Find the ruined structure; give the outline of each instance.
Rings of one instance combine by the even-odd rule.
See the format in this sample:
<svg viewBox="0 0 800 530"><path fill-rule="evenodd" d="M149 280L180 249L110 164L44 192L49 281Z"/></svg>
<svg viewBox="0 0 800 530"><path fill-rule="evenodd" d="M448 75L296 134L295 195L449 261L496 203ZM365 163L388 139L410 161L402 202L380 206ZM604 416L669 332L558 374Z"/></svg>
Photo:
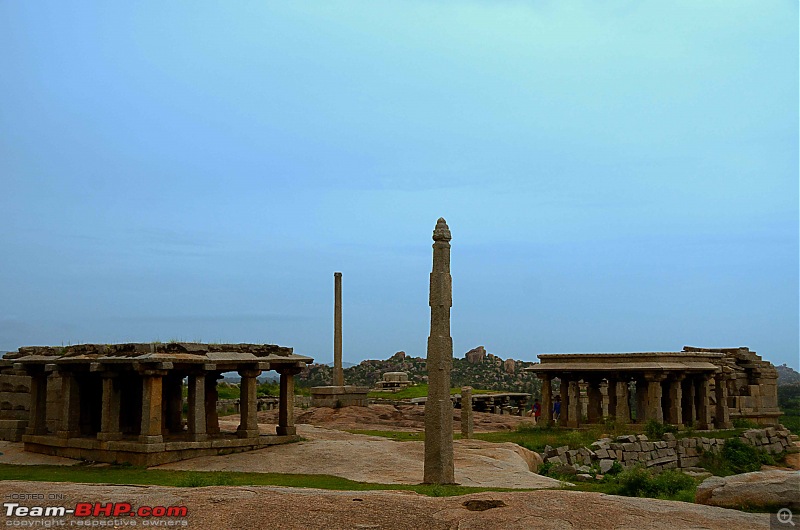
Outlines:
<svg viewBox="0 0 800 530"><path fill-rule="evenodd" d="M633 420L641 423L651 420L680 426L687 424L700 429L731 428L733 419L741 418L765 425L776 424L781 413L777 406L777 372L771 364L747 348L709 349L686 347L680 352L589 354L539 354L540 363L526 369L536 374L542 381L542 421L546 424L552 423L551 407L556 394L561 397L560 425L575 427L584 422L597 423L608 417L624 424ZM560 386L553 391L552 384L557 377Z"/></svg>
<svg viewBox="0 0 800 530"><path fill-rule="evenodd" d="M410 386L411 382L409 380L408 374L405 372L385 372L382 376L382 380L377 382L375 386L379 390L396 392Z"/></svg>
<svg viewBox="0 0 800 530"><path fill-rule="evenodd" d="M453 445L453 406L450 395L450 374L453 362L452 354L453 348L450 333L450 309L452 305L452 281L450 273L450 247L451 233L444 219L440 217L433 232L433 265L430 277L429 304L431 308L431 324L427 347L428 393L425 405L424 483L433 484L455 484L454 474Z"/></svg>
<svg viewBox="0 0 800 530"><path fill-rule="evenodd" d="M342 357L342 272L334 272L334 361L332 386L311 387L312 400L311 405L320 407L367 406L368 402L367 398L368 388L364 387L345 385L344 381Z"/></svg>
<svg viewBox="0 0 800 530"><path fill-rule="evenodd" d="M312 358L294 354L290 348L273 345L172 343L166 344L139 343L107 345L87 344L64 347L24 347L6 354L0 362L0 381L5 389L16 381L27 381L29 409L25 417L16 409L17 418L0 420L3 433L16 440L21 438L27 451L104 462L122 462L147 466L199 456L236 452L297 440L293 417L294 377ZM274 435L261 435L257 423L256 377L264 370L276 370L280 375L279 422ZM241 376L240 424L236 432L220 432L217 413L217 379L230 370ZM183 398L183 380L188 384L188 398ZM184 404L189 406L184 418Z"/></svg>

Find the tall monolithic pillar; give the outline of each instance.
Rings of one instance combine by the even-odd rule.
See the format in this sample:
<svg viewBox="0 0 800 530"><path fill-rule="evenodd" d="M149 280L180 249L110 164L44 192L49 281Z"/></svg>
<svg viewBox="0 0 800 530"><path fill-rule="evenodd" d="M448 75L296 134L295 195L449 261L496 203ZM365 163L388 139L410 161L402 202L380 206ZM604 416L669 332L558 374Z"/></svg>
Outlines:
<svg viewBox="0 0 800 530"><path fill-rule="evenodd" d="M342 272L334 272L335 286L334 326L334 359L333 382L333 386L344 386L342 354Z"/></svg>
<svg viewBox="0 0 800 530"><path fill-rule="evenodd" d="M569 382L566 376L562 375L560 378L559 395L561 401L560 410L560 416L558 422L558 426L567 426L569 418Z"/></svg>
<svg viewBox="0 0 800 530"><path fill-rule="evenodd" d="M429 304L431 308L431 323L427 349L428 393L425 409L425 434L424 483L433 484L455 484L454 473L453 446L453 413L450 395L450 385L452 365L452 339L450 335L450 309L452 305L452 281L450 273L450 247L451 233L444 219L440 217L433 232L433 265L430 281Z"/></svg>
<svg viewBox="0 0 800 530"><path fill-rule="evenodd" d="M615 383L616 387L615 421L622 424L626 424L630 422L631 417L630 408L629 383L626 378Z"/></svg>
<svg viewBox="0 0 800 530"><path fill-rule="evenodd" d="M581 422L582 410L580 392L580 383L576 380L569 381L568 392L568 400L567 404L568 412L567 426L570 427L575 428L579 426Z"/></svg>
<svg viewBox="0 0 800 530"><path fill-rule="evenodd" d="M645 417L647 421L653 420L663 424L664 418L662 403L662 389L661 382L664 376L661 374L646 374L647 387L646 410Z"/></svg>
<svg viewBox="0 0 800 530"><path fill-rule="evenodd" d="M710 385L711 374L702 374L696 383L695 398L697 417L697 423L696 427L703 430L711 428Z"/></svg>
<svg viewBox="0 0 800 530"><path fill-rule="evenodd" d="M683 375L679 374L673 375L669 382L669 401L668 422L679 427L683 425L683 416L682 411L683 407L682 384Z"/></svg>

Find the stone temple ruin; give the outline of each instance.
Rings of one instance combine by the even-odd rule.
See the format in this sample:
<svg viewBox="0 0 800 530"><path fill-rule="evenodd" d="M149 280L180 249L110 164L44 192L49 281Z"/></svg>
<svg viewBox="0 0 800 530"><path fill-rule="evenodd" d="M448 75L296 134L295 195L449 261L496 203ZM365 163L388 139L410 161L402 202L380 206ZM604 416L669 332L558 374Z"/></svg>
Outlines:
<svg viewBox="0 0 800 530"><path fill-rule="evenodd" d="M624 424L635 420L640 423L653 420L678 426L691 425L699 429L730 428L734 419L746 419L761 425L776 425L781 414L777 404L777 372L773 365L745 347L717 349L684 347L682 352L587 354L539 354L540 363L526 369L542 379L542 420L547 424L554 422L550 414L556 394L560 397L561 411L558 425L577 428L582 422L597 423L608 417ZM551 388L554 378L559 378L560 385L556 391Z"/></svg>
<svg viewBox="0 0 800 530"><path fill-rule="evenodd" d="M64 347L24 347L6 354L0 361L0 439L23 441L27 451L102 462L125 462L137 465L148 466L199 456L231 453L297 440L293 416L294 378L312 358L294 354L290 348L273 345L172 343L166 344L139 343L107 345L86 344ZM256 379L263 370L276 370L280 375L279 422L274 435L261 435L257 424ZM217 412L217 381L223 372L236 371L241 378L241 421L236 432L221 432ZM183 400L183 381L188 378L188 400ZM188 404L187 420L183 419L183 404Z"/></svg>

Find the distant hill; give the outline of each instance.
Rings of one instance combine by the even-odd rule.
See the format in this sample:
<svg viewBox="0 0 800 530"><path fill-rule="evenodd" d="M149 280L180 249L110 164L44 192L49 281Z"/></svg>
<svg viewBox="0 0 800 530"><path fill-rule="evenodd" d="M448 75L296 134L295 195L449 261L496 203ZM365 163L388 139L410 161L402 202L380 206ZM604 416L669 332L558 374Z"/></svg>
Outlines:
<svg viewBox="0 0 800 530"><path fill-rule="evenodd" d="M775 367L778 372L778 386L789 385L800 384L800 373L796 371L792 368L785 364Z"/></svg>
<svg viewBox="0 0 800 530"><path fill-rule="evenodd" d="M451 385L457 387L468 385L479 389L530 392L531 386L535 379L532 375L521 370L533 363L501 358L485 351L484 347L480 346L466 353L463 358L454 358ZM404 352L398 352L385 360L367 360L344 369L345 384L373 387L385 372L398 371L407 372L412 383L427 383L427 371L425 358L407 356ZM311 364L296 379L296 384L301 387L323 386L332 384L332 367L324 364Z"/></svg>

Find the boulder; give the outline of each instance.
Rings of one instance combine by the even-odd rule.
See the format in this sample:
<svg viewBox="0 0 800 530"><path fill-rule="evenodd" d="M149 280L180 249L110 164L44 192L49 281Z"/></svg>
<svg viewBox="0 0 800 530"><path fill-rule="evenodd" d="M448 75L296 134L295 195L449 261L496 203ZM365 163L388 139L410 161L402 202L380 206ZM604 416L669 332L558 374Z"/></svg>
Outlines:
<svg viewBox="0 0 800 530"><path fill-rule="evenodd" d="M696 498L697 503L728 508L773 509L779 507L784 507L792 509L800 509L800 471L768 470L735 475L728 477L712 477L703 481L697 489Z"/></svg>

